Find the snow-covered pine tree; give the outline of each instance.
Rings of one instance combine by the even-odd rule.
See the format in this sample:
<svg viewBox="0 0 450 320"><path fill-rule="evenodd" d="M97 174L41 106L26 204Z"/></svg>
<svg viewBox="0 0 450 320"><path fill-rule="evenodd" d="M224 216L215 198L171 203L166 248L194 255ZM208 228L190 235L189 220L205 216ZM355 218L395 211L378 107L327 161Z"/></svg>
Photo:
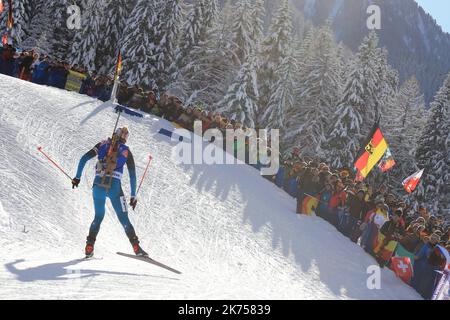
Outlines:
<svg viewBox="0 0 450 320"><path fill-rule="evenodd" d="M219 15L214 1L205 1L206 8L203 12L206 23L211 26L208 30L203 40L193 47L189 57L189 63L180 70L178 70L175 76L176 80L171 84L170 88L175 92L184 100L186 104L200 103L210 108L221 100L225 94L227 86L232 78L233 66L232 61L230 58L233 54L231 24L233 13L229 4L226 4Z"/></svg>
<svg viewBox="0 0 450 320"><path fill-rule="evenodd" d="M389 111L387 107L392 103L391 99L395 98L395 94L398 86L398 73L388 65L387 58L388 53L386 49L378 48L379 39L375 31L372 31L363 41L359 48L356 58L356 62L355 67L360 69L360 73L364 74L364 79L361 83L365 92L364 99L366 107L362 112L363 120L362 133L369 132L378 116L386 115L389 118Z"/></svg>
<svg viewBox="0 0 450 320"><path fill-rule="evenodd" d="M386 118L390 118L390 111L392 104L396 99L399 85L399 78L398 71L392 68L388 63L388 53L387 49L383 48L379 50L378 74L379 79L378 88L375 98L376 100L377 110L381 116L384 116L382 120L386 121Z"/></svg>
<svg viewBox="0 0 450 320"><path fill-rule="evenodd" d="M257 62L255 54L247 57L247 61L243 63L235 79L229 88L227 93L219 105L222 106L219 110L225 113L230 119L234 119L237 121L250 128L255 128L256 124L256 115L258 111L258 89L256 67Z"/></svg>
<svg viewBox="0 0 450 320"><path fill-rule="evenodd" d="M379 107L377 99L377 92L380 82L379 67L381 51L378 47L379 38L375 32L371 32L363 41L359 48L354 65L355 68L359 69L356 74L362 76L358 80L362 88L361 88L364 94L354 98L358 99L362 99L362 104L360 104L361 109L360 111L363 118L362 131L362 135L358 138L363 139L364 134L368 133L373 125L379 114Z"/></svg>
<svg viewBox="0 0 450 320"><path fill-rule="evenodd" d="M248 56L258 54L258 46L260 39L256 39L255 36L259 34L262 29L261 25L255 25L256 22L261 23L260 19L255 15L259 13L260 9L260 3L256 2L254 7L251 0L239 0L236 4L234 10L236 14L233 23L233 39L236 51L234 55L236 65L240 66L247 61Z"/></svg>
<svg viewBox="0 0 450 320"><path fill-rule="evenodd" d="M98 61L102 61L98 55L98 50L102 36L102 23L105 3L102 1L89 1L85 10L83 11L81 23L82 29L76 33L72 46L69 60L72 64L76 64L84 67L90 71L98 71L100 66Z"/></svg>
<svg viewBox="0 0 450 320"><path fill-rule="evenodd" d="M416 154L417 164L420 169L424 169L424 173L421 184L416 193L415 199L420 203L426 203L437 213L438 209L442 212L450 208L450 104L450 73L436 96L434 101L431 106L431 114L421 137Z"/></svg>
<svg viewBox="0 0 450 320"><path fill-rule="evenodd" d="M216 13L217 4L212 4L216 1L208 0L197 0L189 7L186 18L183 24L180 42L175 54L175 60L172 65L170 70L172 79L174 81L183 81L192 77L192 64L191 55L193 50L201 43L205 43L208 36L208 31L212 26Z"/></svg>
<svg viewBox="0 0 450 320"><path fill-rule="evenodd" d="M173 80L173 77L171 73L171 69L176 59L176 47L179 34L182 15L181 0L166 0L164 7L160 12L158 16L159 23L160 42L158 46L159 50L157 53L156 67L158 71L155 79L156 85L160 91L165 91Z"/></svg>
<svg viewBox="0 0 450 320"><path fill-rule="evenodd" d="M158 9L163 5L163 1L156 1L138 0L138 1L127 21L127 24L124 33L124 42L122 51L124 68L124 78L128 83L133 84L140 83L151 87L156 90L157 88L155 80L157 73L157 53L159 52L160 34L158 28L159 24L158 17Z"/></svg>
<svg viewBox="0 0 450 320"><path fill-rule="evenodd" d="M279 80L271 87L271 94L269 99L268 106L263 116L263 121L266 125L266 128L275 129L279 129L282 142L284 143L285 139L287 119L286 118L288 113L295 108L296 98L295 99L296 79L296 74L298 71L298 64L293 52L288 52L285 58L283 59L274 72L274 77Z"/></svg>
<svg viewBox="0 0 450 320"><path fill-rule="evenodd" d="M33 49L37 51L38 53L47 54L51 53L51 42L53 38L54 34L53 32L54 28L54 18L50 9L50 2L45 0L36 0L33 4L31 11L30 21L29 28L29 32L26 38L22 43L21 47L28 50Z"/></svg>
<svg viewBox="0 0 450 320"><path fill-rule="evenodd" d="M114 72L115 67L119 50L121 49L123 37L123 33L126 26L128 16L130 15L135 1L125 0L108 0L105 5L105 10L101 24L101 32L102 36L100 39L100 44L97 51L97 56L99 68L98 72L101 73L106 74Z"/></svg>
<svg viewBox="0 0 450 320"><path fill-rule="evenodd" d="M388 116L384 117L387 129L386 132L392 153L397 163L394 173L399 182L415 170L417 170L417 166L414 160L420 136L425 126L428 116L425 107L424 95L420 93L420 85L416 78L413 76L404 83L397 94L393 104L391 105Z"/></svg>
<svg viewBox="0 0 450 320"><path fill-rule="evenodd" d="M79 30L73 29L69 29L67 25L67 20L69 16L67 12L68 7L72 5L76 5L80 6L81 14L83 11L80 0L56 0L48 2L48 14L52 20L52 27L53 35L49 38L50 46L49 55L60 60L67 61L69 57L74 37Z"/></svg>
<svg viewBox="0 0 450 320"><path fill-rule="evenodd" d="M23 0L19 1L12 1L13 13L13 24L10 36L13 42L13 45L21 47L22 43L29 35L30 31L29 26L33 10L33 0ZM9 1L4 1L4 12L0 16L0 34L4 35L7 31L7 25L9 6Z"/></svg>
<svg viewBox="0 0 450 320"><path fill-rule="evenodd" d="M257 72L260 63L259 58L259 46L262 39L261 34L263 27L263 21L261 17L264 12L264 5L261 1L239 0L235 5L234 9L237 14L233 20L232 32L233 46L235 50L234 55L234 62L238 69L238 73L234 80L229 87L225 96L219 103L222 111L249 127L259 126L257 120L259 93L258 89Z"/></svg>
<svg viewBox="0 0 450 320"><path fill-rule="evenodd" d="M209 27L213 26L219 13L219 5L216 0L203 0L203 22L205 26Z"/></svg>
<svg viewBox="0 0 450 320"><path fill-rule="evenodd" d="M252 38L254 39L255 43L255 48L256 52L260 53L260 46L263 40L264 36L264 29L265 7L265 0L252 0L252 11L251 16L252 20L251 22L253 26Z"/></svg>
<svg viewBox="0 0 450 320"><path fill-rule="evenodd" d="M282 138L282 142L288 149L294 147L296 142L295 139L295 133L292 132L297 129L303 121L302 113L303 107L298 103L298 98L296 95L300 90L302 82L302 75L300 71L304 64L313 54L314 48L313 48L316 35L316 30L312 25L302 40L298 36L293 40L294 56L298 65L295 76L296 78L295 97L296 101L295 106L287 111L286 119L287 118L285 134Z"/></svg>
<svg viewBox="0 0 450 320"><path fill-rule="evenodd" d="M338 47L334 40L332 31L330 25L327 24L316 31L316 36L309 47L310 52L307 52L300 68L300 73L301 79L297 95L300 108L298 117L293 117L288 129L288 140L292 140L295 146L299 146L303 154L311 156L324 156L320 146L325 140L326 132L330 118L340 101L342 90L342 61L339 61Z"/></svg>
<svg viewBox="0 0 450 320"><path fill-rule="evenodd" d="M364 98L365 93L364 88L364 75L361 69L356 66L353 66L343 93L343 98L340 104L331 117L331 125L329 130L325 137L326 141L322 145L326 158L334 168L353 167L359 150L360 150L361 129L363 122L362 112L366 108ZM358 61L354 61L353 64L358 64Z"/></svg>
<svg viewBox="0 0 450 320"><path fill-rule="evenodd" d="M260 86L259 90L260 94L260 99L259 103L260 109L260 113L263 117L259 122L262 126L269 127L275 124L273 120L269 120L272 116L268 117L269 114L272 115L282 112L273 99L273 94L278 91L278 96L283 89L278 89L279 84L285 87L287 78L278 72L286 67L286 63L290 63L294 62L294 57L287 58L292 48L292 14L288 0L283 0L280 4L277 12L270 27L269 34L263 42L261 48L261 65L258 71L258 75ZM269 101L272 99L270 106L278 110L268 110L269 106ZM278 78L278 74L284 77L283 82ZM290 71L288 78L293 75ZM282 67L282 61L284 64Z"/></svg>

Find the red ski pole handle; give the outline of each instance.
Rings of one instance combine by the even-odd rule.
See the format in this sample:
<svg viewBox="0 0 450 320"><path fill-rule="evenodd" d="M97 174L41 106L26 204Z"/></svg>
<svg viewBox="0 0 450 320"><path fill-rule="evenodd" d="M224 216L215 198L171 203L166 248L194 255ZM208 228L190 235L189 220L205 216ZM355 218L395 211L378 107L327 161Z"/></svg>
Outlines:
<svg viewBox="0 0 450 320"><path fill-rule="evenodd" d="M136 193L136 198L137 196L138 195L144 180L147 174L151 161L153 158L150 154L149 156L149 160L147 164L146 168L140 182L138 189Z"/></svg>
<svg viewBox="0 0 450 320"><path fill-rule="evenodd" d="M72 179L61 167L46 154L42 149L43 148L39 146L37 149L38 149L38 151L42 153L53 165L57 168L68 178L72 181Z"/></svg>

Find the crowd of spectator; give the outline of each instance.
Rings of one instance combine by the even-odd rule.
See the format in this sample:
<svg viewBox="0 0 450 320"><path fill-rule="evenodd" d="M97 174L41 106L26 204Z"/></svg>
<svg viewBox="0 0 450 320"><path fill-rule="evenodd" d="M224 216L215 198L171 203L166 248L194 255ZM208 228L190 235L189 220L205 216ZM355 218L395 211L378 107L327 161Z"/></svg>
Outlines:
<svg viewBox="0 0 450 320"><path fill-rule="evenodd" d="M70 67L67 63L55 60L50 60L49 57L42 55L40 56L32 50L19 52L12 46L7 44L0 48L0 73L19 78L26 81L31 81L38 84L53 86L59 88L65 88L67 77Z"/></svg>
<svg viewBox="0 0 450 320"><path fill-rule="evenodd" d="M45 55L39 55L32 50L19 52L9 44L0 47L0 73L38 84L52 86L62 89L66 88L69 72L74 71L83 76L79 87L78 92L103 101L107 101L111 98L114 82L113 76L99 75L95 72L88 72L84 69L76 65L72 65L53 59ZM235 120L231 120L217 112L206 111L200 106L184 106L181 100L168 94L160 94L142 86L129 84L125 81L121 80L117 96L118 104L158 116L171 122L175 122L182 127L193 131L194 121L201 121L203 131L213 128L221 130L232 129L242 129L246 132L247 128Z"/></svg>
<svg viewBox="0 0 450 320"><path fill-rule="evenodd" d="M381 267L389 266L391 260L382 255L383 248L393 241L411 253L414 258L413 265L414 275L410 283L424 298L430 299L437 283L448 262L443 251L450 252L450 223L447 216L434 214L428 210L426 206L420 205L416 210L408 205L399 197L389 191L387 185L383 184L379 186L372 185L363 181L358 181L352 171L346 168L338 170L331 169L327 164L301 158L299 149L294 148L284 160L283 166L276 175L270 178L274 183L297 199L297 214L305 214L303 206L305 198L314 198L318 200L318 205L314 210L316 215L327 221L351 241L359 245L378 262ZM381 233L384 237L382 244L377 241Z"/></svg>
<svg viewBox="0 0 450 320"><path fill-rule="evenodd" d="M316 215L327 221L350 240L359 245L383 267L390 264L380 254L382 248L392 241L396 241L414 255L414 275L410 284L425 298L430 299L440 273L445 267L446 261L441 249L450 250L450 224L443 215L433 215L424 205L415 210L394 194L390 193L386 185L375 186L363 181L358 181L350 169L335 170L326 164L310 159L302 158L300 149L294 148L284 159L277 175L265 177L297 199L297 213L302 214L304 200L308 197L318 199L318 205L314 210ZM72 70L84 75L78 92L105 101L110 99L113 86L113 77L88 73L82 68L38 55L32 51L17 52L11 45L5 45L0 51L0 73L43 85L65 88L69 71ZM136 85L132 86L122 80L117 94L118 104L161 117L186 129L193 131L195 121L202 121L203 131L214 128L223 131L227 129L241 129L245 132L247 128L237 121L228 119L220 113L205 110L198 106L184 106L181 100L168 94L163 94L158 98L157 93ZM382 245L377 243L379 233L385 236ZM246 147L235 145L235 155L239 148ZM262 164L253 165L258 168Z"/></svg>

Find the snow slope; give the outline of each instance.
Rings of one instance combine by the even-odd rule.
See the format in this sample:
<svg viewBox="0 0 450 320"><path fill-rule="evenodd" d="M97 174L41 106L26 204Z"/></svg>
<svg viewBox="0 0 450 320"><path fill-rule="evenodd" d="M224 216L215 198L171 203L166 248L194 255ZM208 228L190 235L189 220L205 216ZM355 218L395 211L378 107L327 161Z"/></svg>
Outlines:
<svg viewBox="0 0 450 320"><path fill-rule="evenodd" d="M180 276L157 267L115 255L116 251L131 252L130 245L109 204L96 247L97 260L81 261L86 235L93 216L91 193L94 165L93 161L87 166L79 190L72 191L69 179L53 168L37 151L38 144L73 175L79 158L99 141L110 135L116 118L110 107L88 97L0 76L0 298L109 299L420 299L418 295L387 270L382 270L381 290L368 290L366 269L375 262L358 247L336 232L334 228L319 219L294 215L295 200L259 176L258 171L246 166L203 166L175 165L171 159L174 143L156 133L160 127L170 125L163 120L149 116L139 119L123 116L121 123L131 129L130 145L137 163L138 177L143 173L149 152L155 157L143 188L137 211L129 213L144 246L154 258L182 272ZM124 182L124 192L129 193L127 177Z"/></svg>

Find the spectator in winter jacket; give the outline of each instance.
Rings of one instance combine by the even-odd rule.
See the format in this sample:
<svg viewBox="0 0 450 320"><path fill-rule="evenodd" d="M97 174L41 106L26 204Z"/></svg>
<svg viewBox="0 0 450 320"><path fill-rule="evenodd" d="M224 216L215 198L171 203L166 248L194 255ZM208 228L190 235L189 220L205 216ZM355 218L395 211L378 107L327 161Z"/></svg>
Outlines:
<svg viewBox="0 0 450 320"><path fill-rule="evenodd" d="M0 66L0 73L10 76L13 76L14 65L15 63L14 57L17 50L10 45L8 44L3 47L0 58L1 61Z"/></svg>
<svg viewBox="0 0 450 320"><path fill-rule="evenodd" d="M144 93L142 88L138 88L137 91L136 91L128 102L128 106L131 108L135 109L139 109L146 104Z"/></svg>
<svg viewBox="0 0 450 320"><path fill-rule="evenodd" d="M203 133L205 133L208 129L209 131L212 121L213 120L209 117L207 112L206 111L202 111L201 116L202 125Z"/></svg>
<svg viewBox="0 0 450 320"><path fill-rule="evenodd" d="M377 247L374 251L376 254L376 258L382 268L387 262L383 256L383 252L385 247L392 241L400 241L404 234L404 229L401 224L400 221L402 214L402 210L397 210L393 215L391 220L384 223L380 230L380 232L384 237L381 243Z"/></svg>
<svg viewBox="0 0 450 320"><path fill-rule="evenodd" d="M128 105L128 102L131 98L133 94L134 93L130 91L128 86L126 82L124 82L120 84L118 91L117 97L119 104L124 105L124 106Z"/></svg>
<svg viewBox="0 0 450 320"><path fill-rule="evenodd" d="M13 71L12 76L16 78L19 78L20 74L20 67L21 63L24 58L25 54L24 52L20 52L19 54L14 57Z"/></svg>
<svg viewBox="0 0 450 320"><path fill-rule="evenodd" d="M327 183L324 189L320 192L319 199L320 200L317 211L317 215L323 218L328 221L330 221L330 215L328 205L329 202L333 193L333 187L331 184Z"/></svg>
<svg viewBox="0 0 450 320"><path fill-rule="evenodd" d="M435 289L436 285L439 281L442 276L443 266L445 263L445 259L442 255L440 250L435 247L429 253L426 260L422 263L415 263L415 269L414 276L411 283L418 293L425 299L431 299Z"/></svg>
<svg viewBox="0 0 450 320"><path fill-rule="evenodd" d="M430 215L426 207L422 205L420 207L419 205L418 212L419 216L423 218L424 219L427 224L430 217Z"/></svg>
<svg viewBox="0 0 450 320"><path fill-rule="evenodd" d="M319 168L320 173L319 174L319 190L323 190L328 182L329 178L331 175L328 168L326 167L322 167L321 169Z"/></svg>
<svg viewBox="0 0 450 320"><path fill-rule="evenodd" d="M46 85L48 81L50 64L49 64L47 56L39 59L39 63L36 66L33 72L32 78L32 82L38 84L42 85Z"/></svg>
<svg viewBox="0 0 450 320"><path fill-rule="evenodd" d="M65 88L67 80L67 76L69 72L64 64L60 63L56 63L50 66L49 73L48 85L51 86L58 88L63 89Z"/></svg>
<svg viewBox="0 0 450 320"><path fill-rule="evenodd" d="M181 101L177 98L173 96L169 96L166 92L161 97L160 102L160 106L163 108L164 112L164 117L167 121L172 122L176 121L179 118L183 112L183 107Z"/></svg>
<svg viewBox="0 0 450 320"><path fill-rule="evenodd" d="M285 191L293 197L296 197L298 193L298 186L297 188L298 183L297 181L300 170L301 169L297 166L298 167L293 166L290 171L288 177L288 179L286 185Z"/></svg>
<svg viewBox="0 0 450 320"><path fill-rule="evenodd" d="M376 204L376 208L372 210L367 213L365 218L365 222L371 222L375 224L377 227L379 231L385 222L389 220L388 212L389 208L388 207L384 202L379 200Z"/></svg>
<svg viewBox="0 0 450 320"><path fill-rule="evenodd" d="M415 258L414 269L414 275L411 282L411 286L417 290L423 297L429 298L430 288L434 287L435 271L441 267L439 266L434 266L429 263L429 259L437 245L439 240L439 236L432 234L427 242L423 246L417 254ZM431 258L433 261L434 257Z"/></svg>
<svg viewBox="0 0 450 320"><path fill-rule="evenodd" d="M176 120L176 122L184 128L188 130L192 130L193 128L193 124L194 120L193 111L192 107L188 107Z"/></svg>
<svg viewBox="0 0 450 320"><path fill-rule="evenodd" d="M302 207L303 200L305 195L316 196L320 192L319 175L319 171L317 167L312 166L309 163L309 166L303 170L300 170L298 175L297 182L297 207L298 209Z"/></svg>
<svg viewBox="0 0 450 320"><path fill-rule="evenodd" d="M140 110L144 112L153 114L157 116L161 116L162 115L162 111L158 108L157 102L156 95L153 91L149 91L151 92L148 92L146 97L144 97L144 102L142 106L141 105Z"/></svg>
<svg viewBox="0 0 450 320"><path fill-rule="evenodd" d="M378 233L384 222L388 220L388 213L387 215L388 208L382 200L377 200L375 208L371 210L366 214L364 222L361 228L363 230L361 240L361 245L368 253L372 254L373 250L373 246L374 240Z"/></svg>
<svg viewBox="0 0 450 320"><path fill-rule="evenodd" d="M146 105L145 105L144 109L140 109L143 111L154 115L158 117L163 117L164 115L164 110L161 108L160 103L157 102L156 98L156 94L152 91L150 91L148 96Z"/></svg>
<svg viewBox="0 0 450 320"><path fill-rule="evenodd" d="M347 195L344 189L344 185L341 180L337 180L337 181L334 187L334 191L332 196L329 202L329 206L331 223L337 228L339 228L341 224L342 226L343 220L344 211Z"/></svg>
<svg viewBox="0 0 450 320"><path fill-rule="evenodd" d="M400 221L402 217L403 213L401 210L396 210L392 217L392 220L386 221L382 226L380 230L380 231L385 237L385 242L387 243L392 240L396 241L400 241L405 234L405 231Z"/></svg>
<svg viewBox="0 0 450 320"><path fill-rule="evenodd" d="M108 80L106 80L101 89L97 91L98 99L101 101L105 102L111 99L112 89L112 83Z"/></svg>
<svg viewBox="0 0 450 320"><path fill-rule="evenodd" d="M393 208L397 205L397 202L395 197L392 193L388 193L390 194L387 194L386 199L385 201L388 206L392 209Z"/></svg>
<svg viewBox="0 0 450 320"><path fill-rule="evenodd" d="M438 243L440 239L439 235L433 234L429 237L429 239L420 250L415 257L415 260L418 261L422 260L427 258L431 250L435 248Z"/></svg>
<svg viewBox="0 0 450 320"><path fill-rule="evenodd" d="M349 219L348 223L345 229L346 233L352 241L356 243L361 234L360 228L359 228L363 221L367 212L367 207L366 203L364 199L365 195L365 191L361 189L355 194L349 193L348 205Z"/></svg>
<svg viewBox="0 0 450 320"><path fill-rule="evenodd" d="M425 227L418 224L415 224L408 233L400 242L401 245L407 250L412 253L416 253L421 242L421 236L420 238L421 233L425 228Z"/></svg>
<svg viewBox="0 0 450 320"><path fill-rule="evenodd" d="M95 85L95 80L92 74L91 72L87 73L87 77L86 78L82 80L82 82L79 93L82 94L87 94L93 91L92 90L92 89Z"/></svg>
<svg viewBox="0 0 450 320"><path fill-rule="evenodd" d="M433 216L430 216L427 224L426 225L426 230L425 230L428 234L432 234L433 233L437 230L439 230L439 222L437 218L438 217L431 215Z"/></svg>
<svg viewBox="0 0 450 320"><path fill-rule="evenodd" d="M441 238L442 241L445 241L446 245L450 242L450 227L446 229L443 234Z"/></svg>
<svg viewBox="0 0 450 320"><path fill-rule="evenodd" d="M32 76L31 75L31 67L33 64L35 59L34 52L32 51L30 52L25 52L20 62L19 67L19 79L27 81L31 81Z"/></svg>
<svg viewBox="0 0 450 320"><path fill-rule="evenodd" d="M373 199L378 199L376 198L382 199L380 198L386 199L387 193L387 186L383 184L384 185L381 185L377 191L372 195Z"/></svg>

